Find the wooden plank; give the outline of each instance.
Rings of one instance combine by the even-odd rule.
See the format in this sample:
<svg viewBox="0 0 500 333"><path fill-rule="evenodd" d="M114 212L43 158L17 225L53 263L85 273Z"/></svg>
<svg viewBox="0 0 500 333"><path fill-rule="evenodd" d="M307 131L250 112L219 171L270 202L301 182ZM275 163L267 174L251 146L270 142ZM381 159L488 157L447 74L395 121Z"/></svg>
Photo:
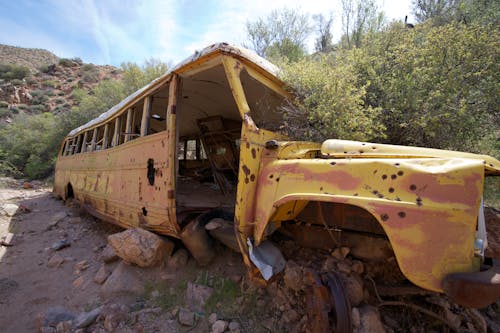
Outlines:
<svg viewBox="0 0 500 333"><path fill-rule="evenodd" d="M152 96L147 96L146 98L145 96L143 110L141 122L141 131L140 136L144 136L148 135L149 127L149 123L151 110L152 102Z"/></svg>
<svg viewBox="0 0 500 333"><path fill-rule="evenodd" d="M127 110L126 127L124 141L124 143L129 141L130 139L130 135L132 132L132 116L133 116L131 107Z"/></svg>

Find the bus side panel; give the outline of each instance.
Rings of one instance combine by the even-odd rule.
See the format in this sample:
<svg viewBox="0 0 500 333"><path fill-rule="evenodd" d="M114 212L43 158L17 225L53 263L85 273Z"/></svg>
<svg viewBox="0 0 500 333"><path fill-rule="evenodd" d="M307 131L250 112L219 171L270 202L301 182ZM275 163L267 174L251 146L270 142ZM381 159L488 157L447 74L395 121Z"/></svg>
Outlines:
<svg viewBox="0 0 500 333"><path fill-rule="evenodd" d="M171 211L172 207L167 206L167 201L169 178L167 152L166 131L137 139L114 148L64 157L60 156L57 165L54 191L64 197L66 187L70 183L73 189L74 195L93 214L101 218L117 224L126 228L138 226L171 236L178 237L178 227Z"/></svg>

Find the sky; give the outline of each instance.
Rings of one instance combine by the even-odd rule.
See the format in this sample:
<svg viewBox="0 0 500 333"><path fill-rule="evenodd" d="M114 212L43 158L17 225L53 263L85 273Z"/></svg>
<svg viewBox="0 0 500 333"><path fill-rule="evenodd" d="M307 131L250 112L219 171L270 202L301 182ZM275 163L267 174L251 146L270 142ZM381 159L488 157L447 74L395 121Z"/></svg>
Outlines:
<svg viewBox="0 0 500 333"><path fill-rule="evenodd" d="M340 0L323 1L319 0L251 0L121 0L0 0L0 43L23 47L47 49L60 57L80 57L85 62L104 65L108 64L118 66L124 62L135 62L140 64L151 58L156 58L171 64L175 64L208 45L218 42L226 42L236 45L243 45L246 40L245 22L252 22L267 15L273 10L288 7L309 15L333 13L334 21L333 34L335 39L341 38L341 23ZM377 0L378 7L384 11L388 20L404 20L405 15L409 15L411 23L411 0ZM314 38L308 40L308 49L313 50Z"/></svg>

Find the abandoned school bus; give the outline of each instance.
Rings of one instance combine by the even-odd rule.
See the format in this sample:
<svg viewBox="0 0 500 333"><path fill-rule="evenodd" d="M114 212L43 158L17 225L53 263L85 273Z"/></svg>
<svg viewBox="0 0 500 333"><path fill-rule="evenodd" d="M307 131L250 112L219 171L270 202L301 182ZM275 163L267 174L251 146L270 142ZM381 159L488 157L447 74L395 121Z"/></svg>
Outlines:
<svg viewBox="0 0 500 333"><path fill-rule="evenodd" d="M494 268L484 271L484 249L487 244L482 202L484 176L500 176L500 162L492 157L441 150L329 139L321 143L290 141L278 131L282 120L280 107L289 95L283 82L276 77L277 68L249 51L224 44L216 44L198 52L103 114L69 133L62 144L57 162L54 191L64 199L75 197L95 216L127 228L139 227L180 239L194 221L204 224L214 217L232 220L231 233L216 237L240 251L251 275L269 280L284 268L284 258L270 239L280 232L302 246L328 250L343 245L350 246L353 256L363 259L367 244L376 249L389 249L403 275L416 286L432 291L445 292L465 306L482 307L500 296ZM197 244L186 244L195 257Z"/></svg>

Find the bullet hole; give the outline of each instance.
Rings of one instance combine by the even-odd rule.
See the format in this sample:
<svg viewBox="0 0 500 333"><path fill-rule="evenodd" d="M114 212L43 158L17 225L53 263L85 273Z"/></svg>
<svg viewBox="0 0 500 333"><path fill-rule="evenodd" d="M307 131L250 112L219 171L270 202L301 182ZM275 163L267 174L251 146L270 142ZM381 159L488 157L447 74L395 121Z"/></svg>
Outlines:
<svg viewBox="0 0 500 333"><path fill-rule="evenodd" d="M387 179L388 176L385 174L383 175L382 176L383 181L384 180Z"/></svg>
<svg viewBox="0 0 500 333"><path fill-rule="evenodd" d="M255 148L252 148L251 152L253 160L254 159L256 158L256 152Z"/></svg>
<svg viewBox="0 0 500 333"><path fill-rule="evenodd" d="M347 154L347 151L344 151L344 154Z"/></svg>
<svg viewBox="0 0 500 333"><path fill-rule="evenodd" d="M416 202L418 206L422 206L422 200L419 196L416 200Z"/></svg>
<svg viewBox="0 0 500 333"><path fill-rule="evenodd" d="M253 173L250 177L250 181L253 181L251 182L255 181L255 176Z"/></svg>
<svg viewBox="0 0 500 333"><path fill-rule="evenodd" d="M377 148L374 146L371 147L373 151L374 150Z"/></svg>
<svg viewBox="0 0 500 333"><path fill-rule="evenodd" d="M401 201L401 200L398 196L397 198L396 196L395 201Z"/></svg>
<svg viewBox="0 0 500 333"><path fill-rule="evenodd" d="M367 144L363 143L362 142L362 146L365 146Z"/></svg>
<svg viewBox="0 0 500 333"><path fill-rule="evenodd" d="M401 166L400 165L400 163L395 163L394 165L397 167Z"/></svg>
<svg viewBox="0 0 500 333"><path fill-rule="evenodd" d="M392 174L391 177L392 181L393 180L397 178L396 174Z"/></svg>
<svg viewBox="0 0 500 333"><path fill-rule="evenodd" d="M359 150L359 153L362 154L365 152L363 150Z"/></svg>
<svg viewBox="0 0 500 333"><path fill-rule="evenodd" d="M416 186L415 184L411 184L409 188L410 188L411 191L415 191L417 187Z"/></svg>
<svg viewBox="0 0 500 333"><path fill-rule="evenodd" d="M389 193L393 193L395 191L394 188L392 188L392 187L388 189Z"/></svg>
<svg viewBox="0 0 500 333"><path fill-rule="evenodd" d="M360 194L356 193L354 194L352 195L354 196L358 196Z"/></svg>
<svg viewBox="0 0 500 333"><path fill-rule="evenodd" d="M377 196L378 192L377 190L373 190L372 192L375 196L376 194Z"/></svg>
<svg viewBox="0 0 500 333"><path fill-rule="evenodd" d="M247 149L250 148L250 145L247 141L246 146Z"/></svg>
<svg viewBox="0 0 500 333"><path fill-rule="evenodd" d="M378 198L382 198L385 196L380 193L378 193L377 196Z"/></svg>
<svg viewBox="0 0 500 333"><path fill-rule="evenodd" d="M401 218L405 218L406 217L406 213L402 211L398 213L398 216Z"/></svg>
<svg viewBox="0 0 500 333"><path fill-rule="evenodd" d="M335 164L336 166L336 162L331 162L330 165L334 166Z"/></svg>
<svg viewBox="0 0 500 333"><path fill-rule="evenodd" d="M276 182L279 182L280 178L278 178L280 177L276 178Z"/></svg>
<svg viewBox="0 0 500 333"><path fill-rule="evenodd" d="M320 191L323 191L323 187L320 187Z"/></svg>
<svg viewBox="0 0 500 333"><path fill-rule="evenodd" d="M270 176L269 174L269 179L271 179L275 176L272 174Z"/></svg>
<svg viewBox="0 0 500 333"><path fill-rule="evenodd" d="M382 221L387 221L389 219L389 215L387 214L383 214L379 217L381 217Z"/></svg>
<svg viewBox="0 0 500 333"><path fill-rule="evenodd" d="M146 208L144 207L142 207L142 214L145 216L147 216L148 212Z"/></svg>
<svg viewBox="0 0 500 333"><path fill-rule="evenodd" d="M398 171L397 175L399 176L403 176L404 174L404 172L402 171Z"/></svg>
<svg viewBox="0 0 500 333"><path fill-rule="evenodd" d="M287 211L287 215L292 215L292 211Z"/></svg>

